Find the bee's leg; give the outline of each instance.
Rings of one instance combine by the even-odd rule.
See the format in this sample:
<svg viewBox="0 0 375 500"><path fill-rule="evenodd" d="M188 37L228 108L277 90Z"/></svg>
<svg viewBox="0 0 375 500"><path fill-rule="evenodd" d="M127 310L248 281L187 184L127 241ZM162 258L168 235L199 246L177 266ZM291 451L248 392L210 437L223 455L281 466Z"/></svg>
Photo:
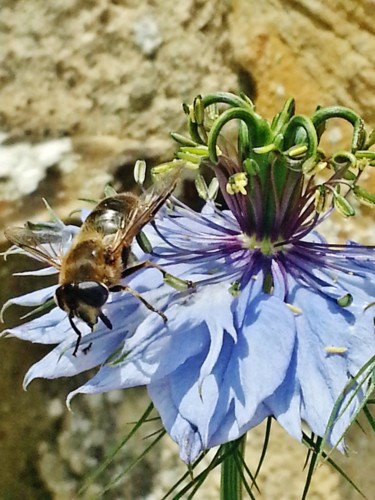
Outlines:
<svg viewBox="0 0 375 500"><path fill-rule="evenodd" d="M86 356L87 354L91 348L92 346L92 342L90 342L87 347L83 348L82 351Z"/></svg>
<svg viewBox="0 0 375 500"><path fill-rule="evenodd" d="M111 322L107 316L102 312L99 315L99 317L108 329L112 330L113 326Z"/></svg>
<svg viewBox="0 0 375 500"><path fill-rule="evenodd" d="M112 292L127 291L142 302L148 309L156 313L160 316L161 316L164 322L166 322L167 318L165 314L159 310L157 309L152 305L138 292L127 285L116 285L114 286L109 288L109 291Z"/></svg>
<svg viewBox="0 0 375 500"><path fill-rule="evenodd" d="M77 335L78 337L76 343L75 348L73 352L73 356L76 357L77 352L81 341L82 335L77 326L74 324L73 319L73 315L69 315L69 320L70 324Z"/></svg>
<svg viewBox="0 0 375 500"><path fill-rule="evenodd" d="M122 278L130 275L144 268L149 267L155 268L161 272L166 283L178 290L184 290L188 288L195 288L195 283L189 280L184 280L180 278L176 277L169 273L164 269L160 266L148 260L141 262L134 265L125 269L122 273Z"/></svg>

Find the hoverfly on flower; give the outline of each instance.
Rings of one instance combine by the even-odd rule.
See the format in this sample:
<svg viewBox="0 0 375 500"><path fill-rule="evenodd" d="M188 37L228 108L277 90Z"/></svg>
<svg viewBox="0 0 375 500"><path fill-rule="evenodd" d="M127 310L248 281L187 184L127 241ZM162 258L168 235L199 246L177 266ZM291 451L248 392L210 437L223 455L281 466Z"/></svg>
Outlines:
<svg viewBox="0 0 375 500"><path fill-rule="evenodd" d="M144 226L154 219L155 215L172 193L178 181L180 169L176 167L170 175L158 176L162 177L139 196L131 192L126 192L109 196L100 201L85 219L79 231L73 238L68 249L64 255L51 254L51 243L56 243L58 239L57 233L49 226L34 226L27 222L24 227L10 227L5 230L5 236L12 243L38 259L56 268L59 272L59 285L55 292L54 299L57 305L68 314L70 325L78 336L73 355L76 356L82 336L81 332L73 320L74 317L81 319L92 329L100 319L108 329L112 329L112 322L102 310L111 292L127 291L136 297L150 310L156 313L167 321L166 315L147 301L141 294L121 281L126 277L146 267L157 268L167 280L169 276L164 269L149 260L135 263L131 253L131 247L134 239L139 236ZM192 282L187 282L187 286L192 286Z"/></svg>

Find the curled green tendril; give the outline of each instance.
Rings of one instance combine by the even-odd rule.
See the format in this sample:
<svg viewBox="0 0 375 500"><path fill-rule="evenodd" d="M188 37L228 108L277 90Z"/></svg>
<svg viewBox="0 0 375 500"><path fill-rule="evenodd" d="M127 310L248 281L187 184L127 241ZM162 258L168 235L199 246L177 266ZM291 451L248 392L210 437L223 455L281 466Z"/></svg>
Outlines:
<svg viewBox="0 0 375 500"><path fill-rule="evenodd" d="M314 126L317 129L328 120L334 118L341 118L351 123L353 127L352 144L352 152L354 153L365 146L366 140L366 135L362 118L353 111L351 109L339 106L334 106L332 107L322 108L315 112L311 119Z"/></svg>
<svg viewBox="0 0 375 500"><path fill-rule="evenodd" d="M348 151L342 151L335 153L332 157L332 163L336 172L338 171L342 172L341 174L344 179L355 182L357 180L357 176L349 169L355 169L357 165L357 160L356 156L352 153Z"/></svg>
<svg viewBox="0 0 375 500"><path fill-rule="evenodd" d="M247 109L236 107L238 108L230 108L223 112L213 125L209 133L208 140L209 157L212 162L216 163L218 159L216 150L218 138L222 129L229 121L237 119L245 123L247 127L247 148L254 147L261 144L267 144L271 136L270 129L268 123L253 112ZM243 129L241 133L243 134Z"/></svg>
<svg viewBox="0 0 375 500"><path fill-rule="evenodd" d="M219 103L226 104L232 107L243 107L247 109L253 110L254 107L249 99L244 99L244 98L231 93L223 92L217 92L219 93L209 94L203 97L203 104L204 108L205 108L213 104L217 104Z"/></svg>
<svg viewBox="0 0 375 500"><path fill-rule="evenodd" d="M208 94L202 98L201 96L198 96L199 100L199 108L205 110L206 108L215 104L226 104L233 108L243 108L252 111L253 107L252 103L247 99L245 99L234 94L223 92L220 92L212 94ZM200 128L202 125L202 123L198 124L196 120L192 120L190 115L189 117L188 126L190 135L192 139L196 142L200 144L206 144L206 140L204 136L203 138L200 133ZM194 102L196 103L196 99Z"/></svg>

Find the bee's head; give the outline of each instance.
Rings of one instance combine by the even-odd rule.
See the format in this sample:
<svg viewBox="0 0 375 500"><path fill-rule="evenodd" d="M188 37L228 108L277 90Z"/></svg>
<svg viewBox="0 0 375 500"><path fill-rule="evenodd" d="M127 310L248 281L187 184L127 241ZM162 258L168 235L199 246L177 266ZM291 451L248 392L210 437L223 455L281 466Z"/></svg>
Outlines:
<svg viewBox="0 0 375 500"><path fill-rule="evenodd" d="M101 309L108 299L109 291L107 287L101 283L93 281L87 281L85 282L75 283L62 285L57 288L55 294L55 302L61 309L68 313L70 317L75 316L81 319L92 328L97 322L100 317L109 329L112 327L108 319L103 313Z"/></svg>

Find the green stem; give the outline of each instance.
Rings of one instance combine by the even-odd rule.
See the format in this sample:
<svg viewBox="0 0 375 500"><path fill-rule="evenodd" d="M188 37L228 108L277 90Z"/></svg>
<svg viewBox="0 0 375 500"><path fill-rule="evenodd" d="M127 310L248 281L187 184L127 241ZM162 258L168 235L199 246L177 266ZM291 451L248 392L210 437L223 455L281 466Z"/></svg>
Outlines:
<svg viewBox="0 0 375 500"><path fill-rule="evenodd" d="M285 103L281 112L275 116L272 122L271 127L272 131L273 131L275 136L281 133L286 125L291 119L295 112L295 102L293 98L289 98Z"/></svg>
<svg viewBox="0 0 375 500"><path fill-rule="evenodd" d="M221 466L221 479L220 496L221 500L242 500L243 496L242 494L243 490L243 466L242 464L243 460L238 460L238 455L240 455L243 459L245 451L246 435L245 435L235 441L222 445L223 454L225 457Z"/></svg>

